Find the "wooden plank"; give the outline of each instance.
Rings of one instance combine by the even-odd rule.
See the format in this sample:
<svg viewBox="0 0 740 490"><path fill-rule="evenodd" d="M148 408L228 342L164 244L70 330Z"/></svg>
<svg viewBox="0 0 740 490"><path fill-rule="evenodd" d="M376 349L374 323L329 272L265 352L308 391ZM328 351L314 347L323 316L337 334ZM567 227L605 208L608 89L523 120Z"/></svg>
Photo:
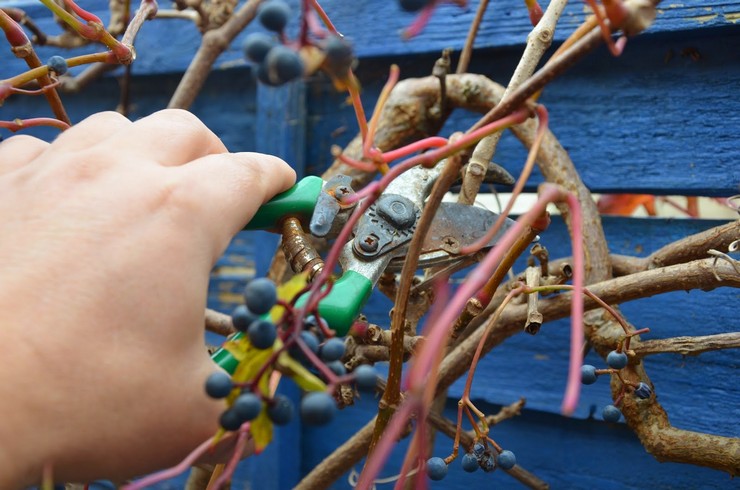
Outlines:
<svg viewBox="0 0 740 490"><path fill-rule="evenodd" d="M710 469L674 463L659 463L646 452L632 432L623 424L610 424L597 420L570 419L526 409L522 415L494 427L491 436L504 447L515 452L518 463L551 485L552 489L586 490L661 489L689 488L709 490L735 487L727 475ZM367 422L377 410L377 400L366 397L354 406L343 410L327 427L307 428L304 433L302 471L306 473ZM447 477L438 483L432 482L430 487L451 490L487 489L521 489L525 487L501 471L464 473L457 460L450 465ZM398 474L406 449L405 440L393 452L381 475L384 479ZM443 435L438 435L433 454L442 457L449 455L452 449L452 441ZM348 481L349 474L345 474L328 489L333 490L352 490L353 486ZM456 419L456 404L449 401L444 415L451 420ZM495 413L499 407L483 403L479 406L487 413Z"/></svg>
<svg viewBox="0 0 740 490"><path fill-rule="evenodd" d="M321 3L339 29L354 41L360 58L439 52L448 46L458 50L462 48L469 25L474 15L478 2L472 0L466 10L452 5L440 5L423 33L415 39L404 41L399 33L413 21L414 15L402 12L395 1L388 1L380 9L375 1L348 2L341 0L325 0ZM200 41L200 34L191 22L183 20L158 19L145 25L136 41L138 57L134 67L137 74L182 72L188 65ZM686 0L680 3L664 2L657 18L649 33L674 33L692 30L709 30L719 27L732 27L740 18L740 0L718 1ZM491 5L481 28L477 48L521 46L531 28L526 10L519 0L502 0ZM8 6L18 6L26 10L42 29L51 34L57 34L59 30L44 7L36 2L22 1L9 1ZM582 1L569 2L555 37L559 41L565 38L587 14ZM216 67L232 66L236 63L243 63L240 36L217 61ZM5 52L0 70L0 79L19 72L24 65ZM106 22L109 17L105 2L99 2L89 8ZM61 51L57 48L40 48L39 52L42 60ZM289 24L289 32L294 36L298 25L296 15ZM261 26L254 25L247 32L262 30ZM296 13L299 0L290 0ZM86 48L77 52L91 52L100 48Z"/></svg>
<svg viewBox="0 0 740 490"><path fill-rule="evenodd" d="M669 414L672 422L679 427L737 437L737 409L740 405L740 393L735 379L730 374L737 366L737 351L728 350L684 358L677 355L660 355L648 357L645 362L648 374L655 384L657 395ZM518 335L508 340L481 363L475 377L472 396L495 404L508 404L522 396L527 397L529 409L559 413L567 371L569 336L569 319L545 324L538 336ZM621 309L626 318L638 328L649 327L652 331L642 339L661 338L686 335L705 335L737 331L737 306L740 302L740 291L728 287L708 292L697 291L672 293L624 304ZM604 226L611 252L644 256L666 243L715 225L714 221L604 218ZM611 402L608 380L604 379L591 386L584 386L576 417L587 418L595 406L599 419L602 406ZM541 243L549 249L552 257L569 256L569 238L561 221L557 220L542 236ZM450 397L459 397L464 383L462 379L450 389ZM604 361L591 353L586 362L604 368Z"/></svg>
<svg viewBox="0 0 740 490"><path fill-rule="evenodd" d="M723 196L736 195L740 181L740 152L736 129L740 123L740 106L735 95L740 77L740 30L683 39L661 37L631 40L623 57L613 58L604 50L589 57L573 70L547 88L541 100L549 110L551 129L570 155L586 184L595 192L623 192ZM334 92L320 80L310 84L309 173L319 173L331 161L330 148L332 144L345 145L356 133L353 111L345 104L345 95ZM517 50L496 50L477 53L470 71L484 74L497 81L507 81L521 53ZM359 76L363 83L363 102L370 111L387 76L388 60L368 61L360 63ZM505 135L494 158L516 176L526 158L524 148L510 135ZM428 76L436 56L402 59L401 72L403 78ZM453 114L440 135L448 135L454 130L466 130L479 116L459 111ZM687 47L693 47L702 58L695 61L684 52ZM543 179L536 171L527 188L534 189Z"/></svg>

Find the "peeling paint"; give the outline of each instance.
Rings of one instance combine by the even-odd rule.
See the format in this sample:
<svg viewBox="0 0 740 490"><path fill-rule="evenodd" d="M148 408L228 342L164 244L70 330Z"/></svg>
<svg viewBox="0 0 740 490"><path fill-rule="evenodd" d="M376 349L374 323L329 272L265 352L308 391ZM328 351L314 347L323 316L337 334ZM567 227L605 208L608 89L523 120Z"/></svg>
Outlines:
<svg viewBox="0 0 740 490"><path fill-rule="evenodd" d="M718 17L719 14L712 14L708 15L691 17L688 17L688 20L698 22L699 24L703 24L711 21Z"/></svg>
<svg viewBox="0 0 740 490"><path fill-rule="evenodd" d="M729 22L733 23L737 23L740 19L740 12L731 12L729 13L725 13L724 15L724 19Z"/></svg>

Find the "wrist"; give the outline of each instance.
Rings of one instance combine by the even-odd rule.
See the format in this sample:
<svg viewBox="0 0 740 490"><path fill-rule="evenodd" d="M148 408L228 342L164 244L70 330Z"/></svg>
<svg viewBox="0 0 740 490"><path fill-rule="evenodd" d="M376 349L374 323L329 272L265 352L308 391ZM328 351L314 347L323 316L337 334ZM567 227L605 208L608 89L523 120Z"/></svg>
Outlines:
<svg viewBox="0 0 740 490"><path fill-rule="evenodd" d="M33 407L38 407L40 400L36 400L39 391L45 389L38 381L38 373L31 362L35 358L31 342L22 340L12 322L3 324L0 334L0 358L4 364L0 372L0 404L2 408L2 415L0 419L0 482L0 488L14 489L21 488L38 483L41 477L44 460L50 456L49 441L38 429L42 426L38 416L44 416Z"/></svg>

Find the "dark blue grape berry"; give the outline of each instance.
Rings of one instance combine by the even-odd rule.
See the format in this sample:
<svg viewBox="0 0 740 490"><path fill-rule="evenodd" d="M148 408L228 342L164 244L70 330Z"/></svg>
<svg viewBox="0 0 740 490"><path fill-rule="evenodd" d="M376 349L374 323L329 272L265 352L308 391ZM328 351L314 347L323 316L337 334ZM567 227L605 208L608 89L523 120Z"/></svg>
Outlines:
<svg viewBox="0 0 740 490"><path fill-rule="evenodd" d="M608 405L603 408L602 413L602 417L604 421L611 422L618 422L621 417L621 412L618 408L613 405Z"/></svg>
<svg viewBox="0 0 740 490"><path fill-rule="evenodd" d="M327 363L327 366L335 375L340 376L344 376L347 372L346 368L342 362L340 361L332 361L334 362Z"/></svg>
<svg viewBox="0 0 740 490"><path fill-rule="evenodd" d="M270 0L260 5L258 12L258 18L264 27L272 31L281 32L287 24L290 16L290 8L288 4L281 0Z"/></svg>
<svg viewBox="0 0 740 490"><path fill-rule="evenodd" d="M250 341L253 346L258 349L266 349L272 347L277 337L277 331L275 326L271 321L261 319L252 323L247 330L247 334Z"/></svg>
<svg viewBox="0 0 740 490"><path fill-rule="evenodd" d="M448 471L448 467L443 458L437 457L432 457L427 460L427 464L426 471L430 479L437 481L444 479Z"/></svg>
<svg viewBox="0 0 740 490"><path fill-rule="evenodd" d="M56 55L49 58L47 62L47 66L49 70L54 72L58 75L64 75L68 70L67 60L61 56Z"/></svg>
<svg viewBox="0 0 740 490"><path fill-rule="evenodd" d="M268 313L272 307L277 303L277 290L275 284L270 280L266 278L258 278L249 282L246 287L244 292L244 296L247 308L256 315L262 315Z"/></svg>
<svg viewBox="0 0 740 490"><path fill-rule="evenodd" d="M616 350L610 352L607 356L606 362L611 368L616 369L621 369L625 367L628 362L628 358L626 354L622 352L617 352Z"/></svg>
<svg viewBox="0 0 740 490"><path fill-rule="evenodd" d="M238 305L234 310L231 316L233 325L235 329L241 332L246 332L250 324L260 318L253 313L244 305Z"/></svg>
<svg viewBox="0 0 740 490"><path fill-rule="evenodd" d="M261 63L265 58L270 49L278 44L274 37L261 32L251 34L246 37L242 46L245 56L250 60L256 63Z"/></svg>
<svg viewBox="0 0 740 490"><path fill-rule="evenodd" d="M267 415L274 424L279 425L285 425L291 421L293 417L294 409L293 403L286 397L282 395L276 395L271 404L268 404L267 411Z"/></svg>
<svg viewBox="0 0 740 490"><path fill-rule="evenodd" d="M224 372L218 371L213 373L207 378L205 386L206 393L212 398L219 399L227 397L233 388L233 383L230 376Z"/></svg>
<svg viewBox="0 0 740 490"><path fill-rule="evenodd" d="M399 3L401 7L404 11L411 12L416 12L420 10L426 6L431 3L432 0L400 0Z"/></svg>
<svg viewBox="0 0 740 490"><path fill-rule="evenodd" d="M476 471L479 467L477 457L471 453L467 453L462 456L461 461L461 465L464 471L471 473Z"/></svg>
<svg viewBox="0 0 740 490"><path fill-rule="evenodd" d="M322 345L321 346L319 351L321 359L328 363L331 362L340 360L344 354L345 350L345 344L343 340L338 338L331 338Z"/></svg>
<svg viewBox="0 0 740 490"><path fill-rule="evenodd" d="M262 401L260 397L255 394L250 392L246 392L237 397L232 405L232 409L241 417L242 421L250 421L256 418L262 410Z"/></svg>
<svg viewBox="0 0 740 490"><path fill-rule="evenodd" d="M242 418L233 409L229 409L221 414L219 421L221 427L228 431L235 431L239 429L243 422Z"/></svg>
<svg viewBox="0 0 740 490"><path fill-rule="evenodd" d="M476 442L473 447L472 451L473 453L476 457L480 457L484 455L485 451L486 448L484 444L480 442Z"/></svg>
<svg viewBox="0 0 740 490"><path fill-rule="evenodd" d="M269 86L276 87L280 85L280 83L274 82L269 78L269 74L267 66L264 61L258 65L256 71L256 76L257 80L265 85Z"/></svg>
<svg viewBox="0 0 740 490"><path fill-rule="evenodd" d="M313 333L306 331L302 331L300 334L300 338L309 350L315 354L317 354L319 349L319 342L317 337ZM289 352L292 357L302 363L306 364L310 361L296 342L289 348Z"/></svg>
<svg viewBox="0 0 740 490"><path fill-rule="evenodd" d="M484 454L479 460L479 464L481 468L482 468L484 472L493 472L496 468L496 464L493 455L489 454Z"/></svg>
<svg viewBox="0 0 740 490"><path fill-rule="evenodd" d="M652 393L650 386L643 382L640 382L638 386L634 391L635 396L641 399L646 399L650 397Z"/></svg>
<svg viewBox="0 0 740 490"><path fill-rule="evenodd" d="M309 425L323 425L331 421L336 410L336 405L333 398L328 394L324 392L311 392L304 396L301 401L300 410L301 418L303 422Z"/></svg>
<svg viewBox="0 0 740 490"><path fill-rule="evenodd" d="M377 374L376 369L368 365L359 365L354 371L356 385L360 391L374 391L376 387Z"/></svg>
<svg viewBox="0 0 740 490"><path fill-rule="evenodd" d="M583 365L581 369L581 380L583 384L587 385L591 385L597 381L597 377L596 368L591 365Z"/></svg>
<svg viewBox="0 0 740 490"><path fill-rule="evenodd" d="M326 56L325 65L328 70L333 74L340 77L346 76L348 71L352 66L354 62L354 56L352 46L348 41L337 36L331 36L326 42L324 46L324 51Z"/></svg>
<svg viewBox="0 0 740 490"><path fill-rule="evenodd" d="M300 55L295 51L283 45L277 45L270 50L264 61L264 65L266 68L268 78L273 84L280 85L296 79L303 75L304 65Z"/></svg>
<svg viewBox="0 0 740 490"><path fill-rule="evenodd" d="M498 455L497 460L497 464L501 469L508 470L512 468L516 465L516 458L513 452L508 450L504 450Z"/></svg>

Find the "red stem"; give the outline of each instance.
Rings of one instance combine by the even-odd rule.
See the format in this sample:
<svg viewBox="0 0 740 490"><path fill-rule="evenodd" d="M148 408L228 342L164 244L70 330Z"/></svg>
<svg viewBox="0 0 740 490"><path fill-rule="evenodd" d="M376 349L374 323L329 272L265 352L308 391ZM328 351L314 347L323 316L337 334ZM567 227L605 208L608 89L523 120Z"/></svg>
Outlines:
<svg viewBox="0 0 740 490"><path fill-rule="evenodd" d="M229 482L238 464L241 460L247 438L249 436L250 422L245 422L239 429L237 441L232 455L224 470L217 480L213 483L213 489L218 490L225 484Z"/></svg>
<svg viewBox="0 0 740 490"><path fill-rule="evenodd" d="M436 136L430 137L409 144L401 148L384 153L381 156L386 163L389 163L400 158L406 157L412 154L426 149L443 147L449 143L448 139L441 137Z"/></svg>
<svg viewBox="0 0 740 490"><path fill-rule="evenodd" d="M85 10L80 7L72 0L65 0L65 4L72 9L74 13L84 20L88 22L94 22L103 25L103 23L101 19L95 15Z"/></svg>
<svg viewBox="0 0 740 490"><path fill-rule="evenodd" d="M20 118L13 121L0 121L0 128L4 128L14 132L31 127L48 126L55 127L63 131L69 129L70 125L58 119L41 117L42 118L33 118L21 120Z"/></svg>
<svg viewBox="0 0 740 490"><path fill-rule="evenodd" d="M185 459L175 466L149 475L135 482L123 486L120 490L142 490L165 480L176 477L190 468L196 461L210 450L215 439L212 437L200 445L188 455Z"/></svg>

